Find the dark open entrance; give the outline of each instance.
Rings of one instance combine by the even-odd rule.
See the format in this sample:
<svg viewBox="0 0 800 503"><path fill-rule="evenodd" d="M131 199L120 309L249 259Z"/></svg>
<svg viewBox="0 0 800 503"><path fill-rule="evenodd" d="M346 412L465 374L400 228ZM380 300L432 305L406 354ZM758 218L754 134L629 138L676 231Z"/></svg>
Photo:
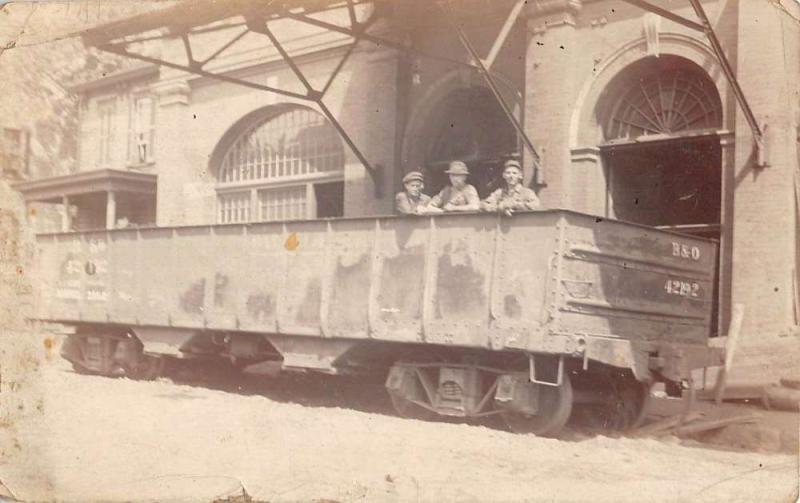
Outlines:
<svg viewBox="0 0 800 503"><path fill-rule="evenodd" d="M602 148L604 164L607 170L609 211L617 219L680 232L714 240L721 243L722 188L720 139L715 135L705 135L696 137L659 141L648 144L620 144ZM712 323L712 335L718 334L720 300L719 296L720 260L717 256L717 277L714 284Z"/></svg>
<svg viewBox="0 0 800 503"><path fill-rule="evenodd" d="M652 226L665 227L705 237L718 238L720 233L721 201L721 149L719 139L715 134L686 140L670 140L651 145L626 145L603 148L604 165L608 167L609 201L616 218Z"/></svg>
<svg viewBox="0 0 800 503"><path fill-rule="evenodd" d="M431 133L427 139L425 162L432 179L429 192L436 193L449 182L447 176L444 172L450 161L460 160L466 163L471 171L468 182L475 186L481 197L485 197L495 189L501 181L502 164L507 159L518 155L519 150L516 132L489 89L481 86L475 86L452 91L436 108L432 122L427 128Z"/></svg>

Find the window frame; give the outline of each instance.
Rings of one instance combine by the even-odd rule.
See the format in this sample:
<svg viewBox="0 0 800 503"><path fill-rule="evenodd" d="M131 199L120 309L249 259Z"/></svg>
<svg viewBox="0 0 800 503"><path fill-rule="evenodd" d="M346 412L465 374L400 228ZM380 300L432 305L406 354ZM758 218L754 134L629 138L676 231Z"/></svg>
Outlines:
<svg viewBox="0 0 800 503"><path fill-rule="evenodd" d="M115 123L117 108L117 100L116 96L99 98L96 103L96 107L98 123L97 134L98 143L97 158L97 164L102 168L109 168L113 167L114 157L114 146L116 134L116 127ZM108 128L104 128L104 120L106 116L107 111Z"/></svg>
<svg viewBox="0 0 800 503"><path fill-rule="evenodd" d="M155 96L148 92L143 91L131 93L129 112L129 126L127 163L128 167L140 167L154 164L156 159L155 154L156 128L156 101ZM148 125L144 128L140 129L139 119L139 111L138 104L144 100L149 100ZM139 148L138 136L143 129L147 137L147 143L148 147L144 160L139 155Z"/></svg>
<svg viewBox="0 0 800 503"><path fill-rule="evenodd" d="M345 182L346 154L341 140L332 125L318 111L299 105L285 104L270 107L267 114L259 114L257 118L248 122L233 139L229 141L218 161L216 168L215 203L215 219L218 224L235 224L261 222L290 221L315 219L317 214L315 185L336 182ZM222 182L226 159L234 147L246 138L255 134L261 128L285 114L290 114L297 111L304 111L317 114L327 129L326 133L336 140L336 151L331 157L340 156L340 162L336 169L284 176L253 178L242 180ZM263 212L261 194L270 191L278 191L282 189L286 191L301 190L305 191L304 211L302 216L295 215L288 219L267 219L262 217ZM225 212L230 210L224 206L224 199L234 197L238 194L248 195L242 198L249 201L249 208L246 212L247 219L226 220ZM298 160L305 158L299 154Z"/></svg>

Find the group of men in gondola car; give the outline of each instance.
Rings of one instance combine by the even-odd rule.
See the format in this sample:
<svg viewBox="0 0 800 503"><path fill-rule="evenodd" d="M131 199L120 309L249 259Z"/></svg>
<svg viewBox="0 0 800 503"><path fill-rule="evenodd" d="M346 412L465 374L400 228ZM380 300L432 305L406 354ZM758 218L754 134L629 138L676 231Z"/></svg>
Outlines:
<svg viewBox="0 0 800 503"><path fill-rule="evenodd" d="M475 187L466 182L470 171L463 161L452 161L445 172L449 177L450 184L444 187L439 193L432 197L423 193L425 179L420 171L413 171L406 174L403 179L405 190L396 195L395 204L398 213L406 215L421 215L445 212L473 212L477 211L498 212L510 216L516 211L539 209L540 203L534 191L522 185L523 175L520 163L515 160L507 160L504 165L502 176L505 183L482 201Z"/></svg>

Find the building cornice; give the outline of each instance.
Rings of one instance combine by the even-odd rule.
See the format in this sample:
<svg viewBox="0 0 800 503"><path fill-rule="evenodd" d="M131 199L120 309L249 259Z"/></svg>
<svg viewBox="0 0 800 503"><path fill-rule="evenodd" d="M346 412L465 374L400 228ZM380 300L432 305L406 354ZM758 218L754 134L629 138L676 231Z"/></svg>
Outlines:
<svg viewBox="0 0 800 503"><path fill-rule="evenodd" d="M12 188L22 193L26 201L42 201L59 197L108 191L135 192L139 193L154 194L156 190L157 180L157 175L132 171L111 169L100 169L102 170L84 171L71 174L25 181L12 184Z"/></svg>
<svg viewBox="0 0 800 503"><path fill-rule="evenodd" d="M565 25L570 26L576 26L576 18L584 3L580 0L533 0L527 5L526 14L528 22L528 28L531 33L538 34L544 33L547 29Z"/></svg>
<svg viewBox="0 0 800 503"><path fill-rule="evenodd" d="M115 85L158 75L159 69L158 65L149 64L144 65L138 65L134 67L114 72L99 78L82 81L68 86L69 90L76 93L84 93Z"/></svg>
<svg viewBox="0 0 800 503"><path fill-rule="evenodd" d="M529 19L556 14L567 14L574 15L578 13L582 7L583 2L580 0L532 0L527 5L525 13Z"/></svg>
<svg viewBox="0 0 800 503"><path fill-rule="evenodd" d="M152 88L159 97L159 105L163 107L171 105L188 105L191 88L185 80L170 80L156 83Z"/></svg>

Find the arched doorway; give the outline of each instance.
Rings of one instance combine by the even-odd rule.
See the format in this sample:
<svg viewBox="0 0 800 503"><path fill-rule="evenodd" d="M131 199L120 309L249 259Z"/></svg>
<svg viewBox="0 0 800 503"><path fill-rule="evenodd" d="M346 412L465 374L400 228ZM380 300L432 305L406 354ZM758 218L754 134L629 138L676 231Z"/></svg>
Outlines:
<svg viewBox="0 0 800 503"><path fill-rule="evenodd" d="M688 60L675 56L662 56L641 61L630 66L611 81L606 95L598 104L597 111L604 138L601 151L607 172L610 206L616 218L654 226L665 227L714 238L719 238L722 197L721 150L718 133L722 126L722 104L715 86L704 71Z"/></svg>
<svg viewBox="0 0 800 503"><path fill-rule="evenodd" d="M618 219L681 232L722 241L723 194L722 151L720 132L723 122L723 110L719 92L707 73L693 62L679 56L663 55L658 58L648 58L630 65L611 80L595 109L596 119L602 130L603 138L600 149L607 180L608 207L612 216ZM717 329L720 283L719 269L715 295L713 330Z"/></svg>
<svg viewBox="0 0 800 503"><path fill-rule="evenodd" d="M446 178L443 173L448 163L453 160L462 160L469 166L471 174L470 180L483 198L493 190L500 179L500 172L503 162L510 157L517 155L518 149L516 132L489 89L479 86L454 90L438 104L433 115L433 119L428 126L431 133L425 146L425 163L434 179L432 181L436 189L446 184Z"/></svg>
<svg viewBox="0 0 800 503"><path fill-rule="evenodd" d="M468 164L471 174L468 181L475 186L482 198L488 195L501 180L502 163L509 158L518 157L520 150L516 131L491 91L475 76L456 71L448 74L430 86L416 103L405 133L403 156L406 171L413 169L422 169L426 177L427 192L435 193L447 183L447 176L443 173L450 161L460 160ZM522 95L503 78L501 90L506 101L519 113Z"/></svg>

